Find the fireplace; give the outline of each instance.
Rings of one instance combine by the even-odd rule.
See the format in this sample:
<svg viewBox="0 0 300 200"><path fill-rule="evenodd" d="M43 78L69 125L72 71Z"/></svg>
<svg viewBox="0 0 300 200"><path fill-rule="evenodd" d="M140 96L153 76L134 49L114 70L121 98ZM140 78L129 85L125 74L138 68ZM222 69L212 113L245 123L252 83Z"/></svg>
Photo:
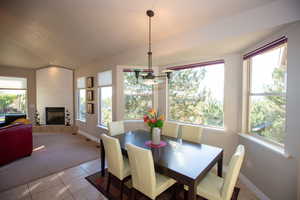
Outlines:
<svg viewBox="0 0 300 200"><path fill-rule="evenodd" d="M64 125L65 123L65 108L63 107L46 107L46 124L49 125Z"/></svg>

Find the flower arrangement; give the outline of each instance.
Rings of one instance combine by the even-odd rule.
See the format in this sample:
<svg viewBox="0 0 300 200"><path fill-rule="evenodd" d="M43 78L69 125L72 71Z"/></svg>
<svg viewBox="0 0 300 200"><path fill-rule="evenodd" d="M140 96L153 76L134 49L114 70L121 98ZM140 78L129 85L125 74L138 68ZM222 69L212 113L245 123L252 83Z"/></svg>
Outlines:
<svg viewBox="0 0 300 200"><path fill-rule="evenodd" d="M152 129L157 127L158 128L162 128L164 123L164 116L159 114L155 109L150 109L146 115L144 115L144 121L150 128L152 133Z"/></svg>

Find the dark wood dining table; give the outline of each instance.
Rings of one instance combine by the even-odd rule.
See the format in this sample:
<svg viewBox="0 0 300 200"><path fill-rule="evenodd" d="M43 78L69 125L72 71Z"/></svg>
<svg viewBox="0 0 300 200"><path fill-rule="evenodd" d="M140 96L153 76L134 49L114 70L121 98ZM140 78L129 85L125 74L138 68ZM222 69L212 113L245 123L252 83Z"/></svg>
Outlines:
<svg viewBox="0 0 300 200"><path fill-rule="evenodd" d="M189 186L188 197L189 200L196 200L197 185L213 167L216 163L218 167L218 176L222 177L223 155L223 149L217 147L204 144L199 144L186 141L183 140L165 136L161 136L161 140L165 141L167 145L160 148L152 148L147 146L144 142L151 140L151 136L149 132L142 130L138 130L134 131L130 131L120 135L112 136L119 139L122 152L125 156L129 156L127 154L126 144L130 143L140 147L148 149L152 151L155 168L158 172L174 179L179 183ZM103 177L105 174L105 154L103 142L101 140L101 173Z"/></svg>

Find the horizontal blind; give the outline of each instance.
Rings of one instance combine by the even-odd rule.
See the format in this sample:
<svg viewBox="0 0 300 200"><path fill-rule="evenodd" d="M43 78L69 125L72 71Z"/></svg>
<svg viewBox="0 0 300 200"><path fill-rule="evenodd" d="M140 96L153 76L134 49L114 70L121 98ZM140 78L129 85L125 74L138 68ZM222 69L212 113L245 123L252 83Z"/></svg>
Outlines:
<svg viewBox="0 0 300 200"><path fill-rule="evenodd" d="M77 80L77 87L78 89L83 88L87 87L86 86L86 84L85 77L79 77Z"/></svg>
<svg viewBox="0 0 300 200"><path fill-rule="evenodd" d="M262 53L276 47L281 45L287 42L287 40L288 40L286 36L282 36L282 37L267 44L252 51L243 55L243 58L244 60L252 57Z"/></svg>
<svg viewBox="0 0 300 200"><path fill-rule="evenodd" d="M134 72L135 70L139 70L141 72L153 72L153 70L151 69L124 69L123 72Z"/></svg>
<svg viewBox="0 0 300 200"><path fill-rule="evenodd" d="M224 60L217 60L213 61L210 61L198 63L190 64L183 65L170 67L166 69L174 70L178 70L189 69L198 67L202 67L212 65L220 64L224 64Z"/></svg>
<svg viewBox="0 0 300 200"><path fill-rule="evenodd" d="M10 77L0 76L0 88L7 89L27 89L27 79L25 78L14 77Z"/></svg>
<svg viewBox="0 0 300 200"><path fill-rule="evenodd" d="M106 71L98 73L98 86L112 85L112 71L110 70L108 71Z"/></svg>

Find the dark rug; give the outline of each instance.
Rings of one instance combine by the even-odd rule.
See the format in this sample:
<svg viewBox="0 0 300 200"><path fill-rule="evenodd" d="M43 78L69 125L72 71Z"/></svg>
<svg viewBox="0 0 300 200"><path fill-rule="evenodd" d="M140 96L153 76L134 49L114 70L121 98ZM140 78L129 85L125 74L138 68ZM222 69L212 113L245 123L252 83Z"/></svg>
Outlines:
<svg viewBox="0 0 300 200"><path fill-rule="evenodd" d="M94 186L94 187L110 200L119 200L120 194L120 182L118 179L114 178L111 179L111 184L109 193L106 192L107 180L108 174L106 169L105 171L105 175L106 176L102 177L100 171L85 178ZM174 190L180 188L173 188L177 186L174 185L166 191L162 193L158 198L157 196L157 200L171 200L175 199L173 193L174 195ZM130 200L131 183L128 181L123 191L123 200ZM177 200L184 200L184 192L183 188L179 190L181 191L177 191L178 195L176 197ZM232 198L232 200L236 200L239 192L239 188L235 188ZM148 198L141 194L137 194L135 199L142 200L148 200ZM203 200L205 199L198 196L196 200Z"/></svg>

